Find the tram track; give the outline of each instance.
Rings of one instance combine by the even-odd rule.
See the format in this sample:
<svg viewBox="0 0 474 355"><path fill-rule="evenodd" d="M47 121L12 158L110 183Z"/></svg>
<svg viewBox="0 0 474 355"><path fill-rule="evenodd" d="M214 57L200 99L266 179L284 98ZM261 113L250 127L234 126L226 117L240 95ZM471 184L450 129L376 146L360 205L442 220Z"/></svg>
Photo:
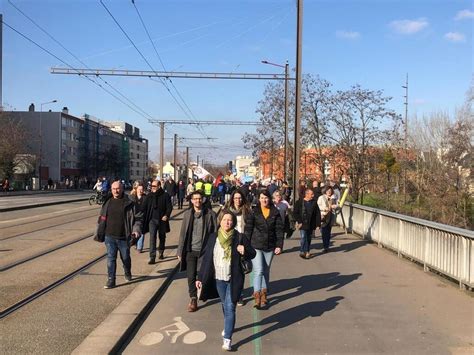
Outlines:
<svg viewBox="0 0 474 355"><path fill-rule="evenodd" d="M74 223L83 220L91 218L95 216L97 216L97 211L94 211L94 214L89 215L81 218L77 218L71 221L68 221L60 223L49 225L45 227L35 229L31 231L19 233L17 234L11 235L7 237L0 239L0 242L8 240L40 231L41 231L60 226L67 224ZM63 217L65 216L61 216L59 217Z"/></svg>
<svg viewBox="0 0 474 355"><path fill-rule="evenodd" d="M49 220L55 218L59 218L75 214L86 212L92 208L88 205L86 206L81 206L76 209L63 210L47 213L45 213L48 217L33 220L36 216L24 217L0 222L0 230L18 227ZM17 222L19 223L2 226L1 224L7 223ZM28 221L22 222L18 222L25 219ZM59 215L51 216L55 214ZM43 215L36 215L41 216Z"/></svg>
<svg viewBox="0 0 474 355"><path fill-rule="evenodd" d="M55 251L66 247L86 239L91 237L94 235L90 233L88 234L80 237L71 241L63 243L59 245L49 249L37 253L31 256L29 256L19 260L0 267L0 272L3 272L10 269L43 256Z"/></svg>
<svg viewBox="0 0 474 355"><path fill-rule="evenodd" d="M91 267L106 257L107 253L104 253L90 261L55 281L14 303L0 311L0 320L12 314L42 296L48 293L52 290L70 280L85 270ZM55 249L50 251L41 252L36 255L29 257L32 260L40 257L85 239L89 238L92 235L82 236L80 240L79 239L51 249ZM19 260L3 267L6 270L10 269L18 265L28 262L27 258L24 260ZM186 209L183 209L169 219L173 220L184 213ZM17 263L17 265L13 264Z"/></svg>
<svg viewBox="0 0 474 355"><path fill-rule="evenodd" d="M4 318L25 306L33 301L57 287L63 284L74 277L95 264L106 257L106 252L98 257L95 258L84 265L73 271L67 274L60 279L53 282L28 296L4 309L0 311L0 319Z"/></svg>

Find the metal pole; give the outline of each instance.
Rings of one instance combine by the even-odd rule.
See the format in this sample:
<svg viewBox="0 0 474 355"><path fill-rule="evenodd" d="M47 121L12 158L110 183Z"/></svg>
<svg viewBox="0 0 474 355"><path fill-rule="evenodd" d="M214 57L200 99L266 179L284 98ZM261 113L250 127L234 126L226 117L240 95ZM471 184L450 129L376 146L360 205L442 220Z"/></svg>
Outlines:
<svg viewBox="0 0 474 355"><path fill-rule="evenodd" d="M299 199L299 183L300 171L299 173L300 165L300 133L301 111L301 76L302 54L302 31L303 9L303 0L297 0L297 33L296 68L296 87L295 100L296 104L295 111L295 123L293 165L293 197L294 195L293 203Z"/></svg>
<svg viewBox="0 0 474 355"><path fill-rule="evenodd" d="M178 173L177 164L177 146L178 138L177 134L174 134L174 171L173 178L176 182L177 180L177 171Z"/></svg>
<svg viewBox="0 0 474 355"><path fill-rule="evenodd" d="M159 179L161 180L163 177L164 156L164 122L160 122L160 174Z"/></svg>
<svg viewBox="0 0 474 355"><path fill-rule="evenodd" d="M186 179L185 183L187 184L187 180L189 179L189 147L186 147L186 168L185 166L186 170L185 173Z"/></svg>
<svg viewBox="0 0 474 355"><path fill-rule="evenodd" d="M196 164L199 165L199 155L197 155L197 159Z"/></svg>
<svg viewBox="0 0 474 355"><path fill-rule="evenodd" d="M288 160L288 76L289 66L288 61L286 61L285 68L285 111L284 118L285 116L284 138L284 167L283 180L287 182Z"/></svg>
<svg viewBox="0 0 474 355"><path fill-rule="evenodd" d="M270 150L271 158L270 175L270 180L274 179L273 178L274 168L274 140L275 139L271 138L271 152Z"/></svg>
<svg viewBox="0 0 474 355"><path fill-rule="evenodd" d="M407 196L406 192L407 178L408 156L408 147L407 143L408 137L408 74L407 72L406 79L406 85L401 87L405 88L405 120L404 145L405 152L404 181L404 204L408 203L407 202Z"/></svg>
<svg viewBox="0 0 474 355"><path fill-rule="evenodd" d="M41 179L42 159L42 118L43 104L40 104L39 124L39 136L40 140L39 153L39 167L38 171L39 183L40 191L41 189Z"/></svg>

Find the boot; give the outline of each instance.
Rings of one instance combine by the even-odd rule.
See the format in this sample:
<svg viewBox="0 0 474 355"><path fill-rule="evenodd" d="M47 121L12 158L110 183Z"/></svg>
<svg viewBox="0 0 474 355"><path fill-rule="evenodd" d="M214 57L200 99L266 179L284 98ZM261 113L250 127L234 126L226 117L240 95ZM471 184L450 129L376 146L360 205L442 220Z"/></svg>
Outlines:
<svg viewBox="0 0 474 355"><path fill-rule="evenodd" d="M255 308L259 308L261 304L261 298L260 293L258 290L256 293L255 291L253 295L254 299L254 306Z"/></svg>
<svg viewBox="0 0 474 355"><path fill-rule="evenodd" d="M262 307L265 307L266 306L268 302L267 297L267 289L262 289L261 292L260 302Z"/></svg>
<svg viewBox="0 0 474 355"><path fill-rule="evenodd" d="M164 252L165 251L161 250L159 251L159 255L158 259L163 260L164 258L164 254L163 256Z"/></svg>

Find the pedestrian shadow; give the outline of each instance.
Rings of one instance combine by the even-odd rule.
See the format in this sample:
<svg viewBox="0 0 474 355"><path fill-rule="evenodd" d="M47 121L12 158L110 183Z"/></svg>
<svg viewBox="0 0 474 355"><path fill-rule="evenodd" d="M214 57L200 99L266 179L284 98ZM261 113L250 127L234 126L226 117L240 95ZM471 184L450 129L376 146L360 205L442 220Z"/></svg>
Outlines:
<svg viewBox="0 0 474 355"><path fill-rule="evenodd" d="M309 317L319 317L326 312L328 312L336 308L340 301L345 298L341 296L334 296L336 297L331 297L323 301L314 301L299 305L269 316L256 323L251 323L237 329L235 330L243 330L257 326L261 327L272 324L270 326L234 344L235 349L237 349L244 344L249 343L256 339L261 338L277 330L285 328L294 324L300 322Z"/></svg>
<svg viewBox="0 0 474 355"><path fill-rule="evenodd" d="M292 298L300 296L306 293L329 288L328 291L332 291L337 290L352 282L357 280L362 274L358 273L347 275L342 275L337 272L331 272L331 273L307 275L295 278L274 280L270 283L269 292L269 302L268 306L272 307L279 303L283 302ZM243 292L244 296L251 295L252 293L252 287L248 287ZM294 290L288 293L282 293L289 290Z"/></svg>

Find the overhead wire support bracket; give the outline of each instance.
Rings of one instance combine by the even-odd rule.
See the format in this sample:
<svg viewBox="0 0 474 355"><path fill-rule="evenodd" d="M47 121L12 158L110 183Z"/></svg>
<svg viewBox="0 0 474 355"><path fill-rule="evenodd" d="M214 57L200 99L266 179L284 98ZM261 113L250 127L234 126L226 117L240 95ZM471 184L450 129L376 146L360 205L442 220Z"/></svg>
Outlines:
<svg viewBox="0 0 474 355"><path fill-rule="evenodd" d="M199 79L238 79L261 80L285 80L285 74L252 73L233 73L211 72L180 72L133 70L115 69L92 69L70 68L66 68L52 67L50 70L51 74L82 75L107 76L144 77L178 78ZM288 78L288 80L295 80L295 78Z"/></svg>
<svg viewBox="0 0 474 355"><path fill-rule="evenodd" d="M217 120L205 120L201 121L183 120L168 120L152 119L148 121L152 124L180 124L199 125L203 124L212 125L261 125L262 123L261 122L251 121L233 121L227 120L229 121Z"/></svg>

